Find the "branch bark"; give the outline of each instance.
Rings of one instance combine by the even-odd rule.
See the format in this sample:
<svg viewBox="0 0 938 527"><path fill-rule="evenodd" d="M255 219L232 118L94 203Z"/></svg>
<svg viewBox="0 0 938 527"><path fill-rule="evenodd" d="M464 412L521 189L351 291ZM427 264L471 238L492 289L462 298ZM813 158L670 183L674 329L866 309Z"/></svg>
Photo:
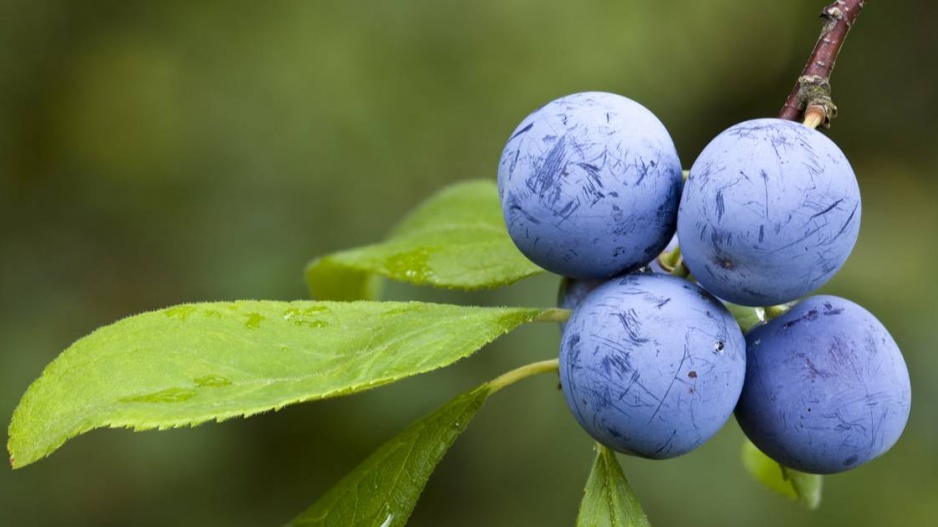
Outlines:
<svg viewBox="0 0 938 527"><path fill-rule="evenodd" d="M801 120L803 113L806 124L816 126L820 124L828 128L832 118L836 116L837 109L831 99L830 76L843 43L865 4L865 0L838 0L822 9L821 17L824 21L821 34L798 80L781 110L779 117L788 120Z"/></svg>

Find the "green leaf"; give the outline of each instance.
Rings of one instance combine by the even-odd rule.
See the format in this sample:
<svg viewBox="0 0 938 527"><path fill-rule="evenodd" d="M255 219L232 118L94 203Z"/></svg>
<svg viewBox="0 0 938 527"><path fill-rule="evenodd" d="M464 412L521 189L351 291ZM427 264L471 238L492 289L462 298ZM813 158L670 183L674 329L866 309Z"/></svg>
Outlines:
<svg viewBox="0 0 938 527"><path fill-rule="evenodd" d="M289 526L356 526L385 527L405 525L429 477L447 450L465 429L486 400L493 393L526 377L543 373L557 372L559 360L554 359L522 366L455 398L431 414L414 423L400 434L383 445L298 517L291 522Z"/></svg>
<svg viewBox="0 0 938 527"><path fill-rule="evenodd" d="M387 240L382 243L336 253L315 260L307 267L306 276L312 297L325 300L363 298L370 290L364 283L372 274L414 284L468 290L502 286L545 272L521 254L510 239L504 224L495 183L485 179L456 184L431 197L402 221Z"/></svg>
<svg viewBox="0 0 938 527"><path fill-rule="evenodd" d="M189 304L134 316L98 330L73 344L47 367L40 378L30 386L12 417L8 447L14 467L22 467L49 454L70 438L99 427L128 427L136 430L172 428L254 414L301 402L351 394L445 366L469 355L502 334L545 313L548 317L556 310L472 307L410 302L311 302L246 301L229 303Z"/></svg>
<svg viewBox="0 0 938 527"><path fill-rule="evenodd" d="M597 444L597 455L585 488L585 494L580 506L577 522L577 527L649 527L650 523L642 510L640 502L628 482L613 452L602 444Z"/></svg>
<svg viewBox="0 0 938 527"><path fill-rule="evenodd" d="M798 501L809 509L815 509L820 505L822 491L823 477L819 475L800 472L783 466L767 456L748 440L743 443L742 453L743 463L748 472L766 487L784 496Z"/></svg>
<svg viewBox="0 0 938 527"><path fill-rule="evenodd" d="M414 423L400 434L383 445L298 517L288 524L294 526L328 526L347 527L362 526L385 527L405 525L429 477L445 453L470 422L492 391L488 385L483 385L452 400L431 414Z"/></svg>

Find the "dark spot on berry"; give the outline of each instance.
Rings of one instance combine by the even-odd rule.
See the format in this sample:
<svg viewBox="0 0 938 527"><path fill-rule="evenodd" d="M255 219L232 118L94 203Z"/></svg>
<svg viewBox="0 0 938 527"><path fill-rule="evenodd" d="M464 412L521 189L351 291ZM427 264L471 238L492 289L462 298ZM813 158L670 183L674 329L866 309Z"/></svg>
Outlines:
<svg viewBox="0 0 938 527"><path fill-rule="evenodd" d="M695 371L692 371L688 372L688 377L694 379L692 378L697 378L697 372Z"/></svg>
<svg viewBox="0 0 938 527"><path fill-rule="evenodd" d="M843 465L845 466L849 466L853 464L858 460L858 456L854 455L849 457L843 461Z"/></svg>
<svg viewBox="0 0 938 527"><path fill-rule="evenodd" d="M819 315L817 309L810 309L806 314L799 318L788 322L782 325L783 329L787 329L798 324L803 321L812 321L817 319Z"/></svg>

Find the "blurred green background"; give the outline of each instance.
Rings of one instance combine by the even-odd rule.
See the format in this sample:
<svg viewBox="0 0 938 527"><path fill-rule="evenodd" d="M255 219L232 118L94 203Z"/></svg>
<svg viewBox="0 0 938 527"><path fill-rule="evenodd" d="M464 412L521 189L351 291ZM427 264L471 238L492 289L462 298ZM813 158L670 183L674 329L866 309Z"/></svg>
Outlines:
<svg viewBox="0 0 938 527"><path fill-rule="evenodd" d="M532 0L107 1L0 0L0 420L7 424L17 401L42 368L75 339L127 315L188 301L305 298L302 268L315 255L379 240L405 212L448 182L494 177L498 156L509 133L528 112L559 95L586 90L616 91L644 103L669 127L686 167L713 136L736 121L776 114L816 40L823 1L756 2L740 0L583 0L575 3ZM823 507L811 514L754 484L738 463L741 433L732 421L714 440L690 455L663 463L619 457L655 526L932 525L938 515L938 382L935 261L938 251L936 104L938 11L926 0L869 2L834 72L834 96L842 111L829 133L855 165L863 193L863 227L854 255L826 291L852 298L882 318L906 354L913 381L913 411L904 437L887 456L850 473L827 478ZM0 468L0 526L280 525L311 503L381 442L446 399L511 367L557 354L555 326L521 328L458 366L346 399L296 406L259 417L166 432L95 431L70 442L48 459L16 472ZM542 375L497 395L445 458L413 515L411 525L572 525L593 454L590 441L568 414L554 379ZM540 277L500 291L474 294L442 293L399 285L388 287L388 297L494 304L552 305L558 279Z"/></svg>

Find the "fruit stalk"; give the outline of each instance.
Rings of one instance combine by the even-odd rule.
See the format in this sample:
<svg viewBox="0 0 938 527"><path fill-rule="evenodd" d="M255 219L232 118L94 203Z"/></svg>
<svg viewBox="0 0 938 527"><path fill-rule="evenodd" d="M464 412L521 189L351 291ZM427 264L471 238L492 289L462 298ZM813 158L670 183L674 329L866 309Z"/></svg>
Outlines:
<svg viewBox="0 0 938 527"><path fill-rule="evenodd" d="M830 76L844 41L865 4L865 0L838 0L822 9L821 16L824 22L821 34L801 74L786 101L779 115L781 119L797 121L801 119L804 113L804 123L813 128L819 125L829 127L831 119L836 116L837 109L831 99Z"/></svg>

